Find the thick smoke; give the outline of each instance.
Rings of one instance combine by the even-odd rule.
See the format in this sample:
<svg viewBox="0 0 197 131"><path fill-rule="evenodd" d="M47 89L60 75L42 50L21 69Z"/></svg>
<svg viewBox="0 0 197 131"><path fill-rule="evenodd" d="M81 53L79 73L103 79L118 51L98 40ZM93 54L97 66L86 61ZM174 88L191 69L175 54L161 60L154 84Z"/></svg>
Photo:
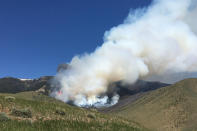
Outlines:
<svg viewBox="0 0 197 131"><path fill-rule="evenodd" d="M156 75L161 75L168 72L172 73L187 72L197 72L197 40L195 24L194 16L196 11L195 7L192 7L193 3L189 0L155 0L150 7L133 11L129 15L123 24L113 28L105 33L104 38L104 42L102 46L97 48L93 53L80 56L75 56L69 64L71 68L60 72L56 75L55 80L59 85L59 90L52 93L53 96L65 102L72 102L78 106L109 106L117 103L119 98L117 94L114 93L110 99L107 95L109 85L114 82L121 81L130 84L134 83L139 79L144 79Z"/></svg>

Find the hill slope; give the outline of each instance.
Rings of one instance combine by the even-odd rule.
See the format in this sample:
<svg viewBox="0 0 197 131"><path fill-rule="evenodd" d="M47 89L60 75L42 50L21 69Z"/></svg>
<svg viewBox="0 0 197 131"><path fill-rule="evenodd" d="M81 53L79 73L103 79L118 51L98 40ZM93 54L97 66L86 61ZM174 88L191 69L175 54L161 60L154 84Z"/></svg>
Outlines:
<svg viewBox="0 0 197 131"><path fill-rule="evenodd" d="M112 114L116 114L125 118L136 121L141 124L150 129L165 131L178 131L183 130L188 131L197 130L197 95L197 79L187 79L170 86L164 87L148 93L144 96L133 102L129 103L127 103L127 105L121 107L115 108L111 111Z"/></svg>
<svg viewBox="0 0 197 131"><path fill-rule="evenodd" d="M111 131L119 130L140 131L145 130L137 124L129 120L124 119L119 117L106 115L98 112L95 110L85 109L71 106L55 99L36 92L30 91L32 92L23 92L15 94L10 94L0 93L0 123L1 131L13 130L17 131L26 130L30 131L39 130L54 131L73 130L77 131L99 130L97 131L106 130L113 130Z"/></svg>
<svg viewBox="0 0 197 131"><path fill-rule="evenodd" d="M121 85L123 84L119 83L120 82L114 83L114 87L118 88L117 91L120 97L119 102L115 105L107 108L103 108L99 109L100 111L105 112L110 112L117 109L118 108L120 108L128 104L132 104L130 103L134 102L145 95L149 92L156 90L163 87L169 86L170 84L163 83L159 82L151 82L140 80L139 80L134 84L127 84Z"/></svg>

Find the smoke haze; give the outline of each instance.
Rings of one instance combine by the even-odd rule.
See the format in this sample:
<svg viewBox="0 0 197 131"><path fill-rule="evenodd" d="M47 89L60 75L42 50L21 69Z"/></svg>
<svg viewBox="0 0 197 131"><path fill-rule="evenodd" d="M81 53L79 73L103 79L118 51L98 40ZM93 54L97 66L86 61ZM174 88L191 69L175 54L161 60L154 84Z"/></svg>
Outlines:
<svg viewBox="0 0 197 131"><path fill-rule="evenodd" d="M109 98L106 94L109 89L108 88L111 83L119 81L129 84L135 83L139 79L146 79L150 77L158 75L161 76L169 73L174 74L184 72L197 72L197 39L196 32L197 34L196 19L195 21L197 9L193 6L196 1L188 0L155 0L149 8L138 9L130 12L124 23L106 32L104 36L104 42L102 46L97 48L93 53L73 57L69 64L71 68L58 72L54 80L57 85L58 82L59 89L53 92L52 96L65 102L71 101L78 106L108 106L118 103L119 96L114 92L113 97Z"/></svg>

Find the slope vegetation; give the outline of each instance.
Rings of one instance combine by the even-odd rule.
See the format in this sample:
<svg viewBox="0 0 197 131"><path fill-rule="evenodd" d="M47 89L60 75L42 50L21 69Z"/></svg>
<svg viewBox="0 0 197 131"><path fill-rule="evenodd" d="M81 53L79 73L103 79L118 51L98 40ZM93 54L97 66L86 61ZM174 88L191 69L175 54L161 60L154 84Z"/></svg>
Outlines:
<svg viewBox="0 0 197 131"><path fill-rule="evenodd" d="M112 109L107 111L113 113L111 114L116 114L123 117L128 119L133 120L143 125L147 128L154 130L161 131L193 131L197 130L197 79L188 79L181 81L173 85L165 87L149 92L145 95L133 102L133 101L121 107L115 107Z"/></svg>
<svg viewBox="0 0 197 131"><path fill-rule="evenodd" d="M1 131L7 131L11 130L20 131L33 131L38 130L45 131L68 131L72 130L79 131L97 130L100 131L105 130L120 131L118 130L140 131L145 130L137 124L129 120L124 119L119 117L106 115L98 112L92 109L85 109L72 106L69 105L42 94L33 91L29 92L24 92L13 94L0 93L0 123Z"/></svg>

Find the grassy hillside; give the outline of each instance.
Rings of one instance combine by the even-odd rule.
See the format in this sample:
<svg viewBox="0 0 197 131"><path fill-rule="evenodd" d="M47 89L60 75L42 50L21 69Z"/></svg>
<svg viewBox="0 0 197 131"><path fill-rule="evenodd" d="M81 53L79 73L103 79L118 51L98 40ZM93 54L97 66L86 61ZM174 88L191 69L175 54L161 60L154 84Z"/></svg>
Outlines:
<svg viewBox="0 0 197 131"><path fill-rule="evenodd" d="M105 115L94 110L90 110L71 106L66 104L62 102L41 94L34 92L21 92L23 93L11 94L6 94L4 93L0 94L0 123L1 131L8 131L12 130L17 131L32 131L36 130L57 131L62 131L66 130L68 131L73 130L77 131L99 130L97 131L105 130L120 131L118 130L131 131L140 131L144 130L137 124L129 120L124 119L119 117Z"/></svg>
<svg viewBox="0 0 197 131"><path fill-rule="evenodd" d="M197 129L197 79L187 79L170 86L164 87L148 93L134 102L128 104L122 107L117 108L112 110L111 111L112 114L116 114L125 118L136 121L141 124L150 129L161 131L196 131Z"/></svg>

